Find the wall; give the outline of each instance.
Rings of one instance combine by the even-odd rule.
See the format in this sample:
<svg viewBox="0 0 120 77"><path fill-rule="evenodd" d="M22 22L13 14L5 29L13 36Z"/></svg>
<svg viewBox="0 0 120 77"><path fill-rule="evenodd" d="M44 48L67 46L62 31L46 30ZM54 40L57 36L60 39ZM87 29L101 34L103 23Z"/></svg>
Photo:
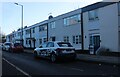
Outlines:
<svg viewBox="0 0 120 77"><path fill-rule="evenodd" d="M89 34L93 33L97 33L101 35L100 36L101 41L100 45L110 49L111 51L118 52L118 11L117 4L111 4L113 5L109 5L101 8L100 7L98 13L99 19L98 21L90 22L88 20L88 12L86 12L82 15L84 15L83 19L84 17L84 42L85 46L84 44L85 49L88 49L89 45ZM97 30L91 30L95 28Z"/></svg>
<svg viewBox="0 0 120 77"><path fill-rule="evenodd" d="M118 11L117 4L112 4L114 5L105 6L107 7L100 8L100 19L101 25L100 29L101 31L100 30L101 36L101 45L105 47L110 49L111 50L109 51L118 52Z"/></svg>
<svg viewBox="0 0 120 77"><path fill-rule="evenodd" d="M73 11L69 13L59 16L49 20L48 23L53 22L51 21L55 21L55 28L52 29L50 25L47 26L49 27L48 30L49 38L53 36L55 36L57 42L58 41L63 41L64 39L63 40L64 36L69 36L69 42L77 49L81 49L81 44L73 44L73 36L77 35L81 35L81 32L80 23L68 26L64 26L64 18L77 14L80 14L80 8L79 10Z"/></svg>

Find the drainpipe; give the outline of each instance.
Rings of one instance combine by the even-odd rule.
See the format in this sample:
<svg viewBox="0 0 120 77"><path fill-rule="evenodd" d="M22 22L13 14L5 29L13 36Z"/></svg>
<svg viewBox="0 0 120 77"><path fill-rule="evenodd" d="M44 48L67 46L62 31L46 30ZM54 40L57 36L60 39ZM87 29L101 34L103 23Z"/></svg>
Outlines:
<svg viewBox="0 0 120 77"><path fill-rule="evenodd" d="M30 49L31 47L31 27L30 29Z"/></svg>
<svg viewBox="0 0 120 77"><path fill-rule="evenodd" d="M48 22L47 24L47 42L48 40Z"/></svg>
<svg viewBox="0 0 120 77"><path fill-rule="evenodd" d="M82 42L81 47L83 51L84 49L84 36L83 23L83 12L81 12L81 40Z"/></svg>

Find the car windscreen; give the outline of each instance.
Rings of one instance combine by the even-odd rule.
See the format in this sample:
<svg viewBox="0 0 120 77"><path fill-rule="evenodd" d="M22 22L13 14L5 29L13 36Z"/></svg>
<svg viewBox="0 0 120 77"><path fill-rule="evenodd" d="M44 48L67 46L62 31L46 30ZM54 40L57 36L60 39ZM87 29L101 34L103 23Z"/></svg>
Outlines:
<svg viewBox="0 0 120 77"><path fill-rule="evenodd" d="M14 46L23 46L19 43L14 43Z"/></svg>
<svg viewBox="0 0 120 77"><path fill-rule="evenodd" d="M5 45L9 45L10 47L11 43L5 43Z"/></svg>
<svg viewBox="0 0 120 77"><path fill-rule="evenodd" d="M67 43L61 42L57 44L61 47L74 47L69 43Z"/></svg>
<svg viewBox="0 0 120 77"><path fill-rule="evenodd" d="M41 45L40 44L39 48L45 48L46 47L46 43Z"/></svg>

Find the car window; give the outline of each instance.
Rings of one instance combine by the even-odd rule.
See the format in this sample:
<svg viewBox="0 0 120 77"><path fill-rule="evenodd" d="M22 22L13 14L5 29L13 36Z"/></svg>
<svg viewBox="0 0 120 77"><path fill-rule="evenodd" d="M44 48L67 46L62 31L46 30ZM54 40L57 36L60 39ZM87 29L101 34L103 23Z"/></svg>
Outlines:
<svg viewBox="0 0 120 77"><path fill-rule="evenodd" d="M40 44L39 48L45 48L46 47L46 43L41 45Z"/></svg>
<svg viewBox="0 0 120 77"><path fill-rule="evenodd" d="M3 45L13 45L10 43L6 43Z"/></svg>
<svg viewBox="0 0 120 77"><path fill-rule="evenodd" d="M61 47L74 47L69 43L67 43L61 42L57 44Z"/></svg>
<svg viewBox="0 0 120 77"><path fill-rule="evenodd" d="M19 43L14 43L14 46L23 46Z"/></svg>
<svg viewBox="0 0 120 77"><path fill-rule="evenodd" d="M53 42L49 42L46 47L54 47L54 43Z"/></svg>

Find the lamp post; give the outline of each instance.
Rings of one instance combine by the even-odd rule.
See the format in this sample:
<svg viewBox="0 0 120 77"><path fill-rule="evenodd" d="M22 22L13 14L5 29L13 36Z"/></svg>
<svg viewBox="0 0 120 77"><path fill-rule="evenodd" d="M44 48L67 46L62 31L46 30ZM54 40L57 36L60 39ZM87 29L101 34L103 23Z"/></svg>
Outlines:
<svg viewBox="0 0 120 77"><path fill-rule="evenodd" d="M18 3L13 3L19 6L21 6L21 40L23 46L23 40L24 42L23 37L23 5L22 5Z"/></svg>

